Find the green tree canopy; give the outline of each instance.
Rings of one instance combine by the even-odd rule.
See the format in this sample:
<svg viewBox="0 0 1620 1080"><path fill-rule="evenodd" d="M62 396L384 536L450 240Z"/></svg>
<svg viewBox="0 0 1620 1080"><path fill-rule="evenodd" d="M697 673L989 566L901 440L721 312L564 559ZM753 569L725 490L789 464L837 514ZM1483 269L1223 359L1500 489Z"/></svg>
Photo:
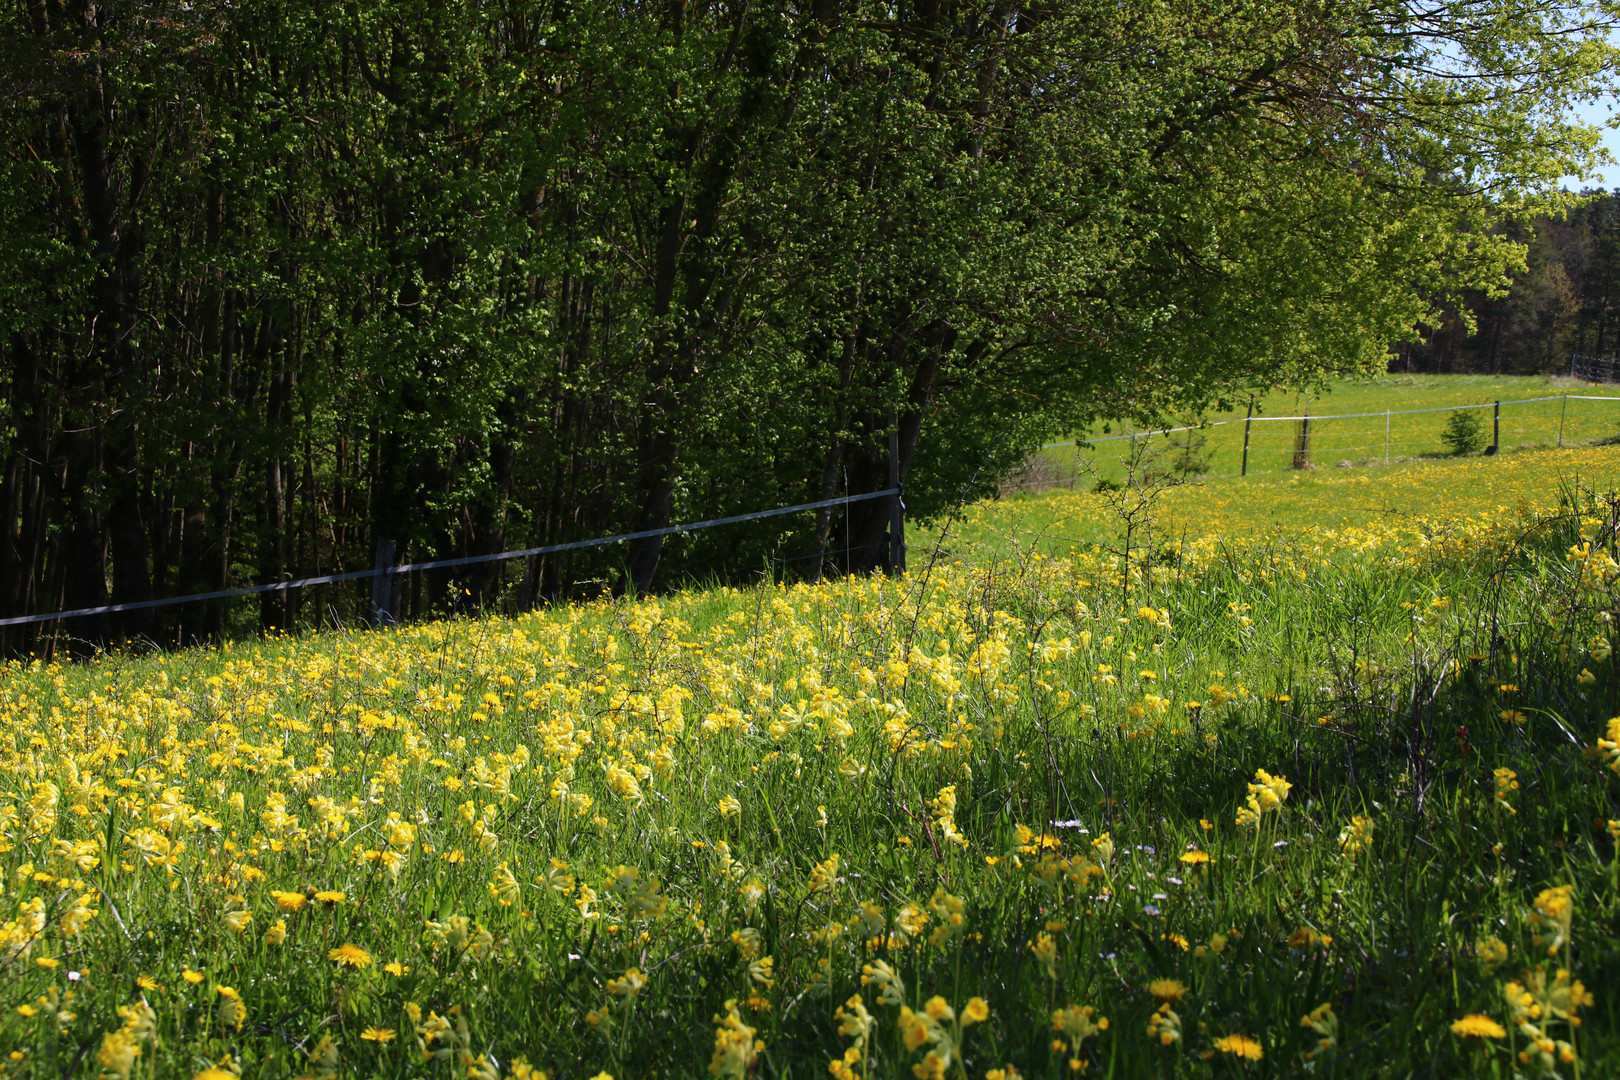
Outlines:
<svg viewBox="0 0 1620 1080"><path fill-rule="evenodd" d="M11 615L368 566L382 536L409 558L476 554L904 485L911 513L927 516L992 485L1044 436L1097 419L1198 408L1279 380L1300 383L1381 364L1387 347L1466 292L1499 293L1524 254L1502 225L1565 207L1555 181L1591 165L1597 137L1565 116L1567 101L1605 89L1614 64L1601 8L1510 0L1301 2L803 3L461 4L364 0L343 5L107 2L8 6L0 36L0 201L3 470L0 474L0 609ZM884 564L890 508L878 499L840 513L675 541L537 562L517 587L525 602L599 580L646 589L657 575L739 570L777 556L808 575ZM413 580L412 609L492 599L503 586L497 568ZM203 633L240 612L130 617L79 633ZM303 601L289 593L262 600L261 624L290 625Z"/></svg>

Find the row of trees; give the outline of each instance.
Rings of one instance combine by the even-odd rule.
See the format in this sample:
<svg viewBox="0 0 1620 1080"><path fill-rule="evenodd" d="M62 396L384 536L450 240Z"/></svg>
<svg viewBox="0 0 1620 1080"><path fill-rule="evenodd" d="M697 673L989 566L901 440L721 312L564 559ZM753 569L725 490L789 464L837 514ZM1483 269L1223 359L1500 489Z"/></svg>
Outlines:
<svg viewBox="0 0 1620 1080"><path fill-rule="evenodd" d="M1461 288L1499 289L1523 253L1497 226L1547 208L1556 178L1588 162L1594 135L1556 118L1563 100L1608 78L1605 30L1583 7L1514 0L1104 0L868 2L354 0L338 6L298 0L14 0L0 22L0 429L0 615L57 610L368 567L378 538L396 539L400 560L471 555L905 485L910 513L926 517L991 486L1041 437L1088 420L1200 407L1260 384L1370 366ZM411 606L564 595L584 580L641 590L677 575L755 568L774 556L808 577L887 565L890 506L876 499L838 512L537 561L515 583L489 567L412 584ZM79 623L80 635L190 636L309 618L294 591L242 608L190 606Z"/></svg>
<svg viewBox="0 0 1620 1080"><path fill-rule="evenodd" d="M1443 373L1554 374L1568 371L1572 354L1611 357L1620 352L1620 195L1600 190L1586 193L1585 199L1567 213L1541 215L1528 223L1504 223L1502 230L1526 249L1526 263L1507 291L1468 290L1439 307L1437 319L1420 329L1422 337L1395 347L1391 370Z"/></svg>

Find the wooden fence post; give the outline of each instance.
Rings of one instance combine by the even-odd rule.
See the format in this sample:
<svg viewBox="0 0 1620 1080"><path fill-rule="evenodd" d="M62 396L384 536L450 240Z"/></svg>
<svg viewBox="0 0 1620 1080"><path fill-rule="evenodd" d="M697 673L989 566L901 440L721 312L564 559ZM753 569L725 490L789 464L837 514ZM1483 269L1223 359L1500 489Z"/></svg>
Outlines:
<svg viewBox="0 0 1620 1080"><path fill-rule="evenodd" d="M394 574L390 572L382 572L372 578L371 607L371 622L374 627L388 625L397 621L392 610ZM390 571L394 563L396 543L393 539L379 538L377 542L374 569L380 571Z"/></svg>
<svg viewBox="0 0 1620 1080"><path fill-rule="evenodd" d="M888 486L897 490L891 497L891 516L889 532L890 573L897 576L904 575L906 566L906 551L903 514L904 510L903 497L899 492L900 484L898 455L899 445L898 416L892 414L889 436Z"/></svg>
<svg viewBox="0 0 1620 1080"><path fill-rule="evenodd" d="M1250 444L1250 436L1254 406L1254 395L1250 394L1247 417L1245 422L1244 437L1240 476L1246 476Z"/></svg>
<svg viewBox="0 0 1620 1080"><path fill-rule="evenodd" d="M1292 468L1298 470L1309 469L1308 457L1309 451L1309 417L1308 412L1300 420L1297 433Z"/></svg>

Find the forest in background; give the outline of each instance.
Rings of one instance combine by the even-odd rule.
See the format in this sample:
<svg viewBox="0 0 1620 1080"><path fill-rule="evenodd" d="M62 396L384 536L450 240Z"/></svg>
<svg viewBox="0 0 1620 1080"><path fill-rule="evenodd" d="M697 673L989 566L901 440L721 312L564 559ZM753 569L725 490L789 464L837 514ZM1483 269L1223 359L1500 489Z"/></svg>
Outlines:
<svg viewBox="0 0 1620 1080"><path fill-rule="evenodd" d="M1607 358L1620 354L1620 195L1601 190L1584 192L1585 200L1565 214L1543 216L1505 231L1526 248L1526 264L1505 294L1493 295L1480 290L1468 290L1440 308L1435 322L1422 326L1423 338L1395 345L1389 367L1390 372L1501 374L1556 374L1568 371L1572 353Z"/></svg>
<svg viewBox="0 0 1620 1080"><path fill-rule="evenodd" d="M369 567L379 538L396 540L398 561L484 554L905 485L908 512L926 518L993 485L1045 437L1106 417L1147 417L1234 400L1252 387L1383 367L1390 344L1537 261L1544 216L1567 204L1555 181L1589 163L1596 134L1559 118L1565 102L1606 87L1614 64L1598 9L1498 0L1263 4L1072 0L1043 3L462 3L361 0L348 4L16 0L0 25L0 616L127 602ZM539 560L502 576L501 564L412 578L406 614L557 596L778 565L806 578L886 567L891 506L876 499L841 512ZM76 637L178 640L319 619L296 592L79 621ZM342 615L365 610L359 591L319 600ZM25 627L4 632L3 649L36 644Z"/></svg>

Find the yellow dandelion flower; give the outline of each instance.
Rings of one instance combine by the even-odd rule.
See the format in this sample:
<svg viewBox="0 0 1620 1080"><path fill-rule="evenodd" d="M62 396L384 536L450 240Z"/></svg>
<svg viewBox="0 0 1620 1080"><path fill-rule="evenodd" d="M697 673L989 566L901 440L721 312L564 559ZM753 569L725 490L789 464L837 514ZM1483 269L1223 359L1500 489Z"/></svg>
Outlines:
<svg viewBox="0 0 1620 1080"><path fill-rule="evenodd" d="M1453 1033L1461 1037L1504 1038L1507 1033L1504 1027L1490 1017L1482 1014L1471 1014L1451 1023L1450 1028Z"/></svg>
<svg viewBox="0 0 1620 1080"><path fill-rule="evenodd" d="M370 954L360 947L351 943L346 943L328 951L328 959L336 963L340 967L345 966L357 969L362 969L372 964L373 960Z"/></svg>
<svg viewBox="0 0 1620 1080"><path fill-rule="evenodd" d="M1263 1049L1257 1040L1242 1034L1233 1034L1217 1038L1214 1043L1216 1050L1247 1060L1257 1061L1263 1058Z"/></svg>
<svg viewBox="0 0 1620 1080"><path fill-rule="evenodd" d="M1159 978L1151 981L1148 985L1147 990L1158 1002L1174 1004L1180 1000L1187 992L1187 987L1178 980L1169 978Z"/></svg>
<svg viewBox="0 0 1620 1080"><path fill-rule="evenodd" d="M284 914L295 914L303 909L308 903L308 899L303 893L299 892L272 890L271 895L279 911Z"/></svg>
<svg viewBox="0 0 1620 1080"><path fill-rule="evenodd" d="M386 1043L396 1039L396 1033L395 1029L374 1027L368 1027L360 1033L361 1040L382 1043Z"/></svg>

